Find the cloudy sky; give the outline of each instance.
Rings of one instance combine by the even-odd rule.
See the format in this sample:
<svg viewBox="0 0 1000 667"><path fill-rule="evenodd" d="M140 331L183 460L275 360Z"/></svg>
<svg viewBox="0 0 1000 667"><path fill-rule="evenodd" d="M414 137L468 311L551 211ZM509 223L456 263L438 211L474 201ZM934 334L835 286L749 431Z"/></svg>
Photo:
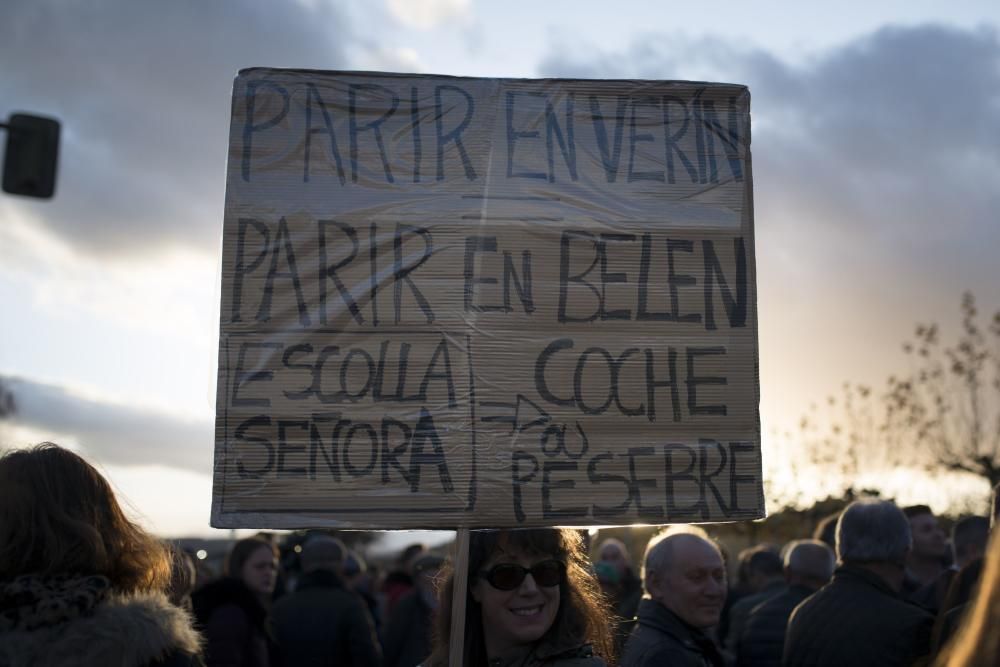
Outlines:
<svg viewBox="0 0 1000 667"><path fill-rule="evenodd" d="M991 311L999 305L1000 119L1000 4L916 1L801 3L771 1L706 4L667 1L635 2L435 0L166 2L15 0L5 3L0 39L2 113L25 111L56 116L64 125L57 197L52 202L0 197L0 376L15 396L20 416L0 434L9 446L49 437L78 446L105 469L138 512L161 534L208 534L218 325L219 259L232 79L239 69L254 66L422 72L472 76L688 79L746 83L752 94L754 182L759 300L762 415L766 431L789 424L846 380L878 383L903 362L899 343L919 320L957 321L960 293L971 288Z"/></svg>

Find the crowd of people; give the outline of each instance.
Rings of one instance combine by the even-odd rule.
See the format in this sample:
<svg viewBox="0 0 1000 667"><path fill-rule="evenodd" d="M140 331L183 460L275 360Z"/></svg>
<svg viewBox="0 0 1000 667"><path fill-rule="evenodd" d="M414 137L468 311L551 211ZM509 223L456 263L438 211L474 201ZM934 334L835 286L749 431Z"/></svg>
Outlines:
<svg viewBox="0 0 1000 667"><path fill-rule="evenodd" d="M591 544L587 531L552 528L471 532L467 558L450 558L419 543L406 548L386 573L371 566L363 553L329 532L313 531L295 543L264 534L235 542L219 576L207 576L189 554L149 535L124 515L108 482L80 456L53 444L5 453L0 460L0 667L120 666L125 667L291 667L315 665L450 666L529 667L817 665L1000 665L1000 538L990 539L992 518L972 516L956 521L948 537L928 506L897 507L891 500L861 499L816 526L814 534L781 545L761 544L730 555L701 526L672 525L649 540L641 559L634 559L623 541L609 537ZM451 641L456 619L464 622L460 641Z"/></svg>

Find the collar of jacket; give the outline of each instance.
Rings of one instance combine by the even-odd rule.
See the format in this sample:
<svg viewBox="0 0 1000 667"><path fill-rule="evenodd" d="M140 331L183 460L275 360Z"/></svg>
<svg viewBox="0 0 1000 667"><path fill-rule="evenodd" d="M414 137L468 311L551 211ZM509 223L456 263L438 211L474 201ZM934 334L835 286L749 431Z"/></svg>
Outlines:
<svg viewBox="0 0 1000 667"><path fill-rule="evenodd" d="M833 578L833 582L838 582L865 585L876 589L883 594L899 599L900 597L899 593L892 589L889 585L883 578L861 566L849 563L845 563L836 569Z"/></svg>
<svg viewBox="0 0 1000 667"><path fill-rule="evenodd" d="M31 630L20 628L0 633L0 665L7 667L36 667L40 665L58 665L62 667L80 667L96 665L144 665L165 658L174 651L192 655L200 653L201 638L193 628L188 613L170 604L165 595L157 592L123 595L110 592L103 600L92 607L87 614L65 619L52 625L38 626Z"/></svg>
<svg viewBox="0 0 1000 667"><path fill-rule="evenodd" d="M802 598L809 597L820 589L813 588L800 584L793 584L788 586L787 590L787 594Z"/></svg>
<svg viewBox="0 0 1000 667"><path fill-rule="evenodd" d="M339 576L334 571L322 569L304 573L300 576L295 590L298 591L315 588L344 588L343 583Z"/></svg>
<svg viewBox="0 0 1000 667"><path fill-rule="evenodd" d="M760 592L766 594L775 592L785 588L787 584L783 578L782 579L776 580L769 583L762 588Z"/></svg>
<svg viewBox="0 0 1000 667"><path fill-rule="evenodd" d="M715 654L718 650L713 641L700 630L684 622L674 613L661 603L651 599L645 598L640 603L638 611L638 621L640 625L644 625L671 636L687 648L706 654Z"/></svg>
<svg viewBox="0 0 1000 667"><path fill-rule="evenodd" d="M515 667L523 665L532 665L552 660L590 657L594 655L592 646L588 644L563 640L553 637L543 639L532 645L514 648L490 659L488 663L489 667Z"/></svg>
<svg viewBox="0 0 1000 667"><path fill-rule="evenodd" d="M0 582L0 633L16 630L29 631L90 615L96 606L105 600L111 591L110 581L102 575L57 575L53 576L23 575L12 580Z"/></svg>

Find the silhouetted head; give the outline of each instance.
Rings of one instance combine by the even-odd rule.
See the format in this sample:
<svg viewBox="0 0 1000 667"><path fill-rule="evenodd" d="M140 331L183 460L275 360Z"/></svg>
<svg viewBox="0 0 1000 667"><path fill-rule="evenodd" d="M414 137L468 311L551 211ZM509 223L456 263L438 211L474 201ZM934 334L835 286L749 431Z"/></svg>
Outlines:
<svg viewBox="0 0 1000 667"><path fill-rule="evenodd" d="M319 570L334 572L338 574L342 573L344 560L348 553L346 546L340 539L326 535L315 535L307 539L300 554L300 560L303 572L311 572Z"/></svg>
<svg viewBox="0 0 1000 667"><path fill-rule="evenodd" d="M953 526L951 538L955 564L960 570L974 560L982 557L985 553L990 534L989 519L981 516L970 516L960 520Z"/></svg>
<svg viewBox="0 0 1000 667"><path fill-rule="evenodd" d="M164 545L126 517L106 479L79 455L52 443L45 443L33 448L9 451L0 458L0 580L27 574L47 576L64 574L103 575L109 579L113 588L122 592L167 589L171 574L169 553Z"/></svg>
<svg viewBox="0 0 1000 667"><path fill-rule="evenodd" d="M832 549L821 540L808 540L804 539L791 542L785 549L784 572L786 580L791 584L801 585L815 590L820 588L828 582L832 576L836 565L836 558Z"/></svg>
<svg viewBox="0 0 1000 667"><path fill-rule="evenodd" d="M912 553L914 557L931 560L943 560L947 555L947 542L945 533L940 527L936 517L930 507L926 505L914 505L903 508L904 513L909 521L912 538Z"/></svg>
<svg viewBox="0 0 1000 667"><path fill-rule="evenodd" d="M887 563L903 567L912 545L912 539L909 521L902 511L891 501L872 499L856 500L848 506L841 515L837 527L837 553L840 560L846 563Z"/></svg>

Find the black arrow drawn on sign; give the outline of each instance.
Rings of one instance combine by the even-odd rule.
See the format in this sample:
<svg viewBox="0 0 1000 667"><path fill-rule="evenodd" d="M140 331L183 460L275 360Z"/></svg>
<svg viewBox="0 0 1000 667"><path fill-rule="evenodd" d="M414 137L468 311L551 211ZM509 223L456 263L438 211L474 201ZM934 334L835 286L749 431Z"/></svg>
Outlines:
<svg viewBox="0 0 1000 667"><path fill-rule="evenodd" d="M514 403L488 401L480 401L480 407L488 410L493 409L500 409L505 411L509 411L510 414L495 414L485 415L481 417L481 422L488 423L507 423L511 424L511 432L513 433L516 428L516 419L517 409Z"/></svg>
<svg viewBox="0 0 1000 667"><path fill-rule="evenodd" d="M522 432L531 428L549 423L551 419L550 415L533 401L522 394L517 394L516 403L488 401L481 401L480 406L487 410L500 410L507 413L483 415L481 421L487 423L509 423L511 427L510 433Z"/></svg>
<svg viewBox="0 0 1000 667"><path fill-rule="evenodd" d="M518 394L517 397L515 413L515 428L519 431L524 431L536 426L543 425L551 421L551 416L542 408L522 394ZM521 415L522 405L528 404L534 411L537 416L530 421L522 420ZM530 414L530 409L526 411Z"/></svg>

